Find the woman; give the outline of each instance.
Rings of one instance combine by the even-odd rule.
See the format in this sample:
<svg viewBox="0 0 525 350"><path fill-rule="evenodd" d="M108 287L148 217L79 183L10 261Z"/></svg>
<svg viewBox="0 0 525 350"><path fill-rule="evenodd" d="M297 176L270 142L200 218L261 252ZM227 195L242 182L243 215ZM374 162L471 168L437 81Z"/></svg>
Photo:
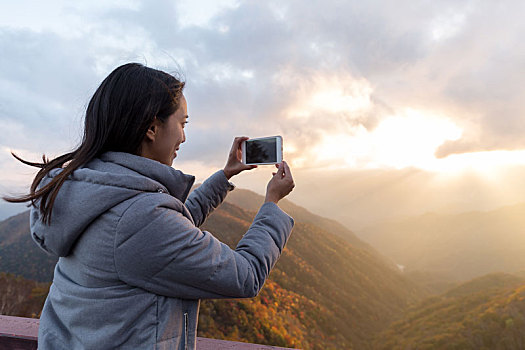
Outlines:
<svg viewBox="0 0 525 350"><path fill-rule="evenodd" d="M275 205L295 187L289 168L283 161L268 184L265 201L249 229L234 250L198 228L234 187L228 182L231 177L253 167L242 164L240 145L245 138L235 138L225 168L214 174L188 196L195 178L173 169L171 165L185 139L184 127L188 118L186 101L182 91L185 84L167 73L132 63L117 68L104 80L91 99L86 112L84 138L77 150L50 161L44 158L42 163L24 163L41 168L32 184L30 194L19 198L5 198L13 202L31 201L31 235L43 249L60 257L55 269L53 282L42 312L39 333L39 349L195 349L199 302L200 298L223 298L252 297L258 294L284 247L293 227L293 220Z"/></svg>

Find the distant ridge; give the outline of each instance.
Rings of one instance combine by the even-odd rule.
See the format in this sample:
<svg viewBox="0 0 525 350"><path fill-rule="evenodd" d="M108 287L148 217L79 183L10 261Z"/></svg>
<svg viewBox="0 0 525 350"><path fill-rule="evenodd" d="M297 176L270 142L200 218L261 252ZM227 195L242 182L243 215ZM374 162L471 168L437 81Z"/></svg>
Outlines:
<svg viewBox="0 0 525 350"><path fill-rule="evenodd" d="M445 215L429 213L404 220L387 222L366 228L360 232L360 237L397 263L405 266L407 272L414 271L434 272L455 280L466 280L494 272L513 272L525 269L525 203L503 207L495 210L483 212L479 211Z"/></svg>
<svg viewBox="0 0 525 350"><path fill-rule="evenodd" d="M376 251L370 244L364 241L346 227L335 220L326 218L315 214L302 207L295 204L287 199L284 199L279 202L279 207L300 222L316 225L323 228L323 229L344 239L349 243L357 247L367 249L371 251ZM248 211L257 211L264 202L264 197L252 191L244 189L235 189L226 196L226 201L232 203L241 208Z"/></svg>

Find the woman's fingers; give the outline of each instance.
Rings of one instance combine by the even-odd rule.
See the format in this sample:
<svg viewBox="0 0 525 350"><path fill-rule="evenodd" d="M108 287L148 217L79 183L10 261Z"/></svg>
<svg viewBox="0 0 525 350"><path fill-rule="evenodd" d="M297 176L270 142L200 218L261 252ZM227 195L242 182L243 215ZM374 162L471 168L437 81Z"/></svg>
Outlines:
<svg viewBox="0 0 525 350"><path fill-rule="evenodd" d="M287 176L291 178L292 176L291 171L288 165L284 160L283 163L283 169L285 176Z"/></svg>
<svg viewBox="0 0 525 350"><path fill-rule="evenodd" d="M284 176L284 170L285 172L284 165L284 161L280 163L279 164L277 174L279 174L281 177Z"/></svg>
<svg viewBox="0 0 525 350"><path fill-rule="evenodd" d="M231 148L231 153L232 155L236 155L238 150L240 150L242 142L250 138L243 136L241 137L235 137Z"/></svg>
<svg viewBox="0 0 525 350"><path fill-rule="evenodd" d="M290 169L286 161L282 161L281 163L278 163L274 165L278 168L278 171L274 173L271 173L275 176L277 174L279 174L281 178L288 177L292 178Z"/></svg>

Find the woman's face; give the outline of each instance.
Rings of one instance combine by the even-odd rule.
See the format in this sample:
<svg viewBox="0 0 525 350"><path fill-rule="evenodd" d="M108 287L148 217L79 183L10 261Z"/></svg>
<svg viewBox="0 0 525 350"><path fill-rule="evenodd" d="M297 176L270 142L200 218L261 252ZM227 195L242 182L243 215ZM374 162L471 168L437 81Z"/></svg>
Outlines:
<svg viewBox="0 0 525 350"><path fill-rule="evenodd" d="M145 142L142 147L141 155L148 158L156 160L164 164L171 166L176 156L180 146L186 140L184 129L188 117L187 108L187 103L185 97L181 96L180 102L178 110L172 114L163 122L156 119L148 131Z"/></svg>

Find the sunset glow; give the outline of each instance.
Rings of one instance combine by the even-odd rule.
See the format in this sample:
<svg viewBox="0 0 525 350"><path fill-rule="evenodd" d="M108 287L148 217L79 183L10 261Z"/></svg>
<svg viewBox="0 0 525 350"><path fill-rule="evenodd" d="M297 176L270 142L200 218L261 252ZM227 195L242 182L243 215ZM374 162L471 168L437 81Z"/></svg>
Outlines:
<svg viewBox="0 0 525 350"><path fill-rule="evenodd" d="M297 93L296 102L291 104L286 113L289 118L306 118L323 116L323 120L330 118L332 120L334 116L325 114L319 115L319 113L341 114L350 119L354 118L356 113L365 111L372 106L370 98L373 90L369 82L364 79L356 79L351 76L329 76L317 75L306 80L301 80L291 79L302 86Z"/></svg>
<svg viewBox="0 0 525 350"><path fill-rule="evenodd" d="M494 178L498 167L524 164L524 150L501 150L456 154L441 158L436 158L436 152L444 143L459 140L463 136L465 126L457 123L458 118L448 116L438 112L407 107L389 114L375 104L372 97L375 92L371 84L365 79L358 79L350 75L315 75L306 79L288 74L279 77L279 83L290 88L296 88L295 99L284 112L293 130L302 130L308 134L313 133L320 136L306 142L297 140L293 137L285 137L285 152L291 164L297 168L322 167L328 169L397 169L412 168L451 175L459 174L465 171L473 171ZM380 119L378 124L363 124L363 114L379 113Z"/></svg>
<svg viewBox="0 0 525 350"><path fill-rule="evenodd" d="M499 167L525 164L525 150L503 151L491 151L454 154L444 158L437 158L435 154L437 150L444 142L457 140L462 136L463 130L457 125L447 118L424 112L408 109L402 114L386 118L374 129L368 130L362 125L355 126L350 132L328 134L324 136L310 154L299 154L296 146L288 144L288 151L296 156L292 161L297 167L308 166L308 159L316 159L314 164L321 164L325 167L335 169L345 168L350 169L393 169L414 168L451 175L465 171L473 171L482 173L488 176L497 173Z"/></svg>
<svg viewBox="0 0 525 350"><path fill-rule="evenodd" d="M434 154L437 148L447 140L456 140L461 136L462 130L448 119L413 110L407 110L402 114L385 118L376 128L368 130L362 125L357 125L344 132L336 132L324 135L313 152L318 162L334 168L392 168L399 169L407 167L417 167L423 169L432 169L436 160Z"/></svg>

